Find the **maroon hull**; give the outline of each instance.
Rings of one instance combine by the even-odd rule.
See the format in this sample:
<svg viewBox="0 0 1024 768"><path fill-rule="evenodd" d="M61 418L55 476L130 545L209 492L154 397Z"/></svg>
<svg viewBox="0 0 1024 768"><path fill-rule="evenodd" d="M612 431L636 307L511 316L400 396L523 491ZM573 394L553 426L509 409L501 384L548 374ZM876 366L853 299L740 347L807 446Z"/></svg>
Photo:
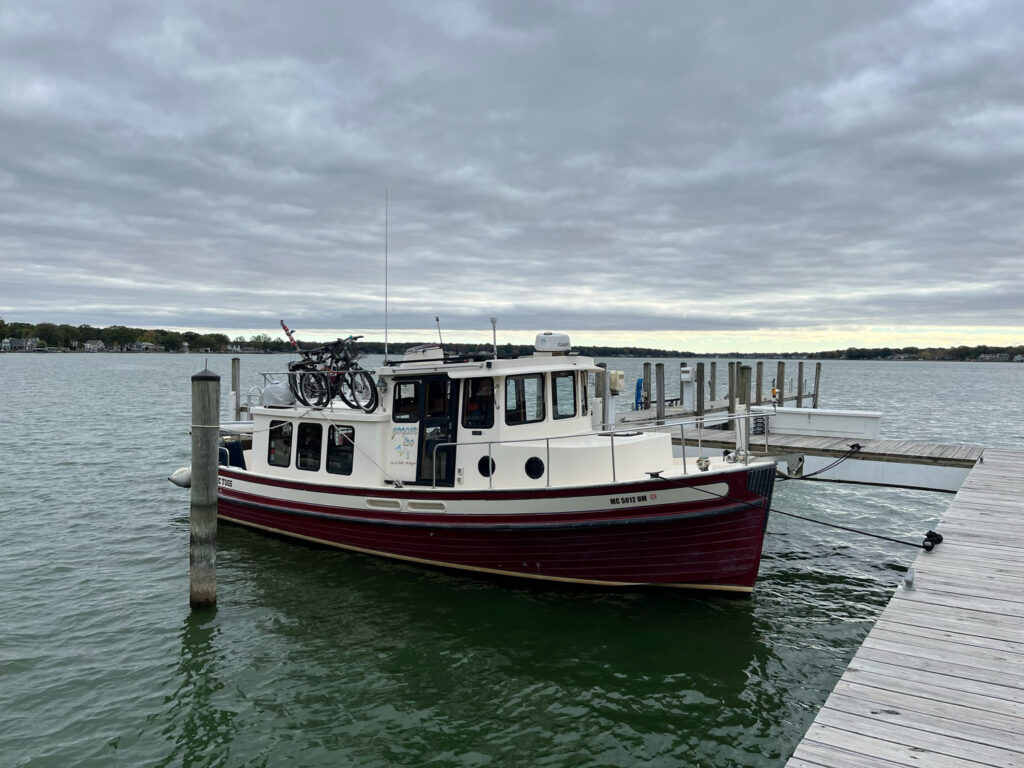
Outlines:
<svg viewBox="0 0 1024 768"><path fill-rule="evenodd" d="M523 496L517 492L485 494L450 491L430 497L452 501L486 498L487 514L452 515L370 511L356 508L349 491L339 493L336 506L221 488L219 515L227 520L337 546L431 564L535 578L604 584L654 584L749 590L756 580L775 468L771 464L714 478L719 482L728 482L728 495L680 503L659 503L643 507L594 509L583 512L542 514L496 514L489 510L502 507L502 499ZM668 499L680 486L680 481L654 480L632 485L632 491ZM390 499L423 499L422 491L388 491ZM554 500L583 495L579 489L541 494ZM266 479L265 484L301 492L308 488ZM225 476L254 481L252 477L223 470ZM587 489L586 497L601 497L600 489ZM624 486L610 486L611 494L623 494Z"/></svg>

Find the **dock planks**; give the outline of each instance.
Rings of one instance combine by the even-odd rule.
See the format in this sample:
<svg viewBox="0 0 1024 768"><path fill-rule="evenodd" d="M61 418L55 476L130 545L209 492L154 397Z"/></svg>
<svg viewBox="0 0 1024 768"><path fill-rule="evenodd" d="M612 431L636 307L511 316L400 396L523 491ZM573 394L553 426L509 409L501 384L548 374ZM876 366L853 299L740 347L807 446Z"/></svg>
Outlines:
<svg viewBox="0 0 1024 768"><path fill-rule="evenodd" d="M970 473L937 528L946 540L932 552L919 554L912 566L915 574L913 589L898 588L790 759L786 768L833 768L837 766L919 766L958 768L1024 766L1024 451L989 449Z"/></svg>

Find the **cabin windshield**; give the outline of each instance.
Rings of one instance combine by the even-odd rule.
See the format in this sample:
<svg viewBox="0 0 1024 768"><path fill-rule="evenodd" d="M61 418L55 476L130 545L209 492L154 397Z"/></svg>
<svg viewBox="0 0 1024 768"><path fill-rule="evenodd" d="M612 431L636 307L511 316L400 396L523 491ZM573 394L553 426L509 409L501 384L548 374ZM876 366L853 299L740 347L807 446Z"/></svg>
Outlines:
<svg viewBox="0 0 1024 768"><path fill-rule="evenodd" d="M463 426L468 428L487 429L493 427L494 419L494 408L493 379L489 377L466 379L463 392L462 421Z"/></svg>
<svg viewBox="0 0 1024 768"><path fill-rule="evenodd" d="M552 410L554 419L562 419L574 417L576 413L576 372L571 371L553 372L552 377Z"/></svg>
<svg viewBox="0 0 1024 768"><path fill-rule="evenodd" d="M505 416L506 424L513 425L544 421L546 416L545 410L544 373L510 376L506 379Z"/></svg>

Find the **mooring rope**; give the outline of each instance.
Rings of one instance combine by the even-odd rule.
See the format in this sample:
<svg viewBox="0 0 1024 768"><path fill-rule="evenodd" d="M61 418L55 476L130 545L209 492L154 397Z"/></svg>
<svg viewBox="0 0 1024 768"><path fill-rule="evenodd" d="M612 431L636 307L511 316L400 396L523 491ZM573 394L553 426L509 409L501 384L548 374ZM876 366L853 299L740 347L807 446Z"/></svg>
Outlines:
<svg viewBox="0 0 1024 768"><path fill-rule="evenodd" d="M711 496L741 504L757 509L766 508L769 512L795 518L825 526L839 529L912 547L919 548L930 551L943 540L942 535L930 530L926 533L923 543L910 542L900 539L823 521L780 510L773 507L764 507L747 501L736 499L725 494L719 494L701 487L684 484L671 478L661 477L659 472L658 478L705 493Z"/></svg>

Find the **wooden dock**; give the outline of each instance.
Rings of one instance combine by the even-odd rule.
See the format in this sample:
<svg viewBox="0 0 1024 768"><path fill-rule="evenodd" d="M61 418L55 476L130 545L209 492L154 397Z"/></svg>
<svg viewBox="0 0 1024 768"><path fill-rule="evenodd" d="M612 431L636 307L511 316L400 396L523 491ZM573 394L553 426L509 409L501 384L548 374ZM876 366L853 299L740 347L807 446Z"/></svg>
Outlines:
<svg viewBox="0 0 1024 768"><path fill-rule="evenodd" d="M913 588L900 585L788 762L786 768L900 768L906 766L937 768L1024 767L1024 452L989 448L969 475L936 529L946 538L932 553L921 553L913 564Z"/></svg>
<svg viewBox="0 0 1024 768"><path fill-rule="evenodd" d="M858 460L891 462L965 468L973 468L985 449L979 446L942 444L916 441L880 439L873 440L780 434L750 435L750 450L752 454L763 455L803 454L836 458L849 454L851 444L858 443L862 447L855 455ZM710 428L687 427L683 432L687 445L730 450L736 447L736 431ZM674 440L679 441L679 429L674 428Z"/></svg>

